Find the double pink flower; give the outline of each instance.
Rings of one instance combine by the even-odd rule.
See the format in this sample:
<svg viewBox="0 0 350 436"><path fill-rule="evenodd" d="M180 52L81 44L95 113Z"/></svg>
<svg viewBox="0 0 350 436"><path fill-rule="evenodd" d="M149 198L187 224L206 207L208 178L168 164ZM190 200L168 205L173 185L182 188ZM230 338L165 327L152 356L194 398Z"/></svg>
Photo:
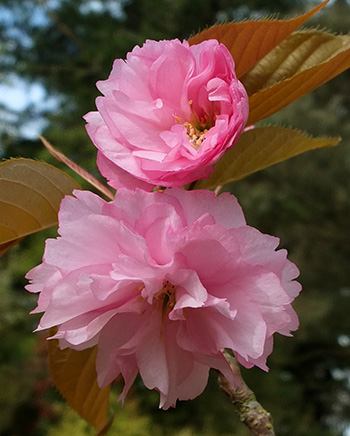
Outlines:
<svg viewBox="0 0 350 436"><path fill-rule="evenodd" d="M172 40L156 42L148 41L141 47L136 47L127 56L126 62L120 59L115 60L109 79L97 83L98 88L105 95L96 99L98 111L86 114L87 130L98 151L97 163L101 172L114 188L124 187L150 190L156 185L167 187L182 186L197 179L207 178L214 169L214 165L226 151L237 142L248 118L248 99L245 89L236 77L233 58L226 47L215 40L209 40L190 47L187 41Z"/></svg>
<svg viewBox="0 0 350 436"><path fill-rule="evenodd" d="M216 197L210 191L186 191L179 189L150 193L141 190L131 191L120 188L114 201L108 203L88 191L74 191L75 198L68 196L61 202L59 238L47 240L42 264L30 271L27 276L32 283L26 287L30 292L40 292L37 309L33 312L44 312L38 330L58 326L57 337L62 348L67 347L79 350L98 345L97 366L98 382L101 387L110 384L119 374L123 376L125 384L121 399L125 397L138 372L148 388L158 390L160 394L160 406L166 408L175 405L177 399L183 400L192 399L201 393L206 386L210 367L219 369L232 383L236 383L222 352L226 348L231 349L246 368L256 365L266 370L266 359L272 350L273 334L277 332L287 335L298 326L297 317L290 304L300 291L300 285L293 280L298 274L298 269L286 259L286 250L276 250L279 240L247 226L241 209L234 197L227 193Z"/></svg>

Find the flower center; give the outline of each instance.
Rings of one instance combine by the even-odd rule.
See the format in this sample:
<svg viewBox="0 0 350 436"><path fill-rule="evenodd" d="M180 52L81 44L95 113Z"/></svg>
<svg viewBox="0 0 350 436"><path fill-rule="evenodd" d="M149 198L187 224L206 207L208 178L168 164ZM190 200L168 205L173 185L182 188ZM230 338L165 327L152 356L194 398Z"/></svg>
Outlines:
<svg viewBox="0 0 350 436"><path fill-rule="evenodd" d="M175 286L168 281L169 280L164 280L163 283L162 287L157 293L155 296L156 301L162 301L162 317L163 319L165 315L168 308L172 309L174 306L176 302L175 297Z"/></svg>
<svg viewBox="0 0 350 436"><path fill-rule="evenodd" d="M162 288L156 293L154 297L157 302L161 302L162 308L162 317L161 332L160 336L163 340L164 336L164 323L166 314L174 307L176 302L175 297L175 286L168 281L169 280L164 280L163 283Z"/></svg>
<svg viewBox="0 0 350 436"><path fill-rule="evenodd" d="M190 145L198 151L203 142L206 138L206 134L211 127L215 124L216 115L214 112L213 107L210 114L207 114L199 119L197 119L193 111L192 106L193 103L191 99L188 103L191 106L192 118L191 122L187 121L183 123L179 116L173 115L176 121L184 126L186 131L186 134L189 140Z"/></svg>
<svg viewBox="0 0 350 436"><path fill-rule="evenodd" d="M202 144L205 139L205 135L209 129L205 128L202 130L197 128L190 123L186 122L183 124L186 130L186 133L189 140L191 146L198 150Z"/></svg>

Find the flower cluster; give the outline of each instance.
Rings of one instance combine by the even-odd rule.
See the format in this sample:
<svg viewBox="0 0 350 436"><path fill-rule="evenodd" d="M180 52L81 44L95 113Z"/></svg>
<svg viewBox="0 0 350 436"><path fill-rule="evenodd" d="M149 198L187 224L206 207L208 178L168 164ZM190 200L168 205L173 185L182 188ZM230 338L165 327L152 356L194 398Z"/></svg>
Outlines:
<svg viewBox="0 0 350 436"><path fill-rule="evenodd" d="M167 408L174 405L177 399L183 400L192 399L201 393L206 385L210 366L220 370L232 383L236 383L222 352L224 348L231 349L246 368L256 365L266 370L266 358L272 350L273 333L277 332L287 335L298 326L297 317L290 304L300 291L300 285L293 280L298 274L297 267L286 259L286 250L276 250L279 240L246 225L242 211L234 196L225 193L216 198L212 192L175 189L151 193L140 190L119 189L114 201L108 203L92 193L75 191L75 198L69 196L63 200L59 216L59 238L47 240L43 263L28 273L31 284L26 287L30 292L40 292L38 306L35 312L44 312L38 330L58 326L57 337L62 348L68 347L79 350L98 344L97 366L98 382L101 387L107 385L121 374L125 381L122 400L139 372L146 387L160 391L160 407Z"/></svg>
<svg viewBox="0 0 350 436"><path fill-rule="evenodd" d="M277 250L278 240L247 225L242 211L235 197L227 193L217 197L210 191L186 191L178 187L209 176L219 158L236 143L244 128L248 115L248 96L235 74L234 62L227 48L213 39L191 47L186 41L148 41L128 54L126 62L116 59L109 79L97 84L104 96L97 98L98 111L86 114L87 130L98 150L97 165L112 187L118 188L115 200L107 202L91 192L76 191L62 201L59 214L59 238L47 240L42 263L27 274L29 292L40 292L36 312L44 312L38 330L58 327L55 336L61 346L79 350L97 346L98 350L96 366L99 386L106 386L121 374L126 384L120 398L124 399L139 372L146 387L160 392L160 406L166 409L180 400L192 399L201 393L207 384L209 368L217 368L232 384L237 383L223 354L224 349L232 350L239 362L248 368L254 365L266 370L266 359L272 350L274 332L287 335L298 327L298 320L291 303L300 291L300 285L295 280L299 270L289 261L285 250ZM168 189L150 192L157 185Z"/></svg>

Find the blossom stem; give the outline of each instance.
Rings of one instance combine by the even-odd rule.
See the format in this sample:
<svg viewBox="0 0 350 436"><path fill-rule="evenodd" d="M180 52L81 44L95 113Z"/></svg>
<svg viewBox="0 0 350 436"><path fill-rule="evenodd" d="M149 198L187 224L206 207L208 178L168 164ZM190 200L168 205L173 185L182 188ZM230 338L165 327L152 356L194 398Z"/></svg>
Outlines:
<svg viewBox="0 0 350 436"><path fill-rule="evenodd" d="M187 188L188 191L194 190L195 186L197 182L198 181L194 181L190 183Z"/></svg>
<svg viewBox="0 0 350 436"><path fill-rule="evenodd" d="M215 192L214 190L216 196L219 195L219 194L221 191L223 187L223 185L218 185L215 190Z"/></svg>
<svg viewBox="0 0 350 436"><path fill-rule="evenodd" d="M256 399L255 395L251 389L246 385L241 375L237 359L226 352L223 353L231 368L233 373L240 383L240 387L236 388L228 381L226 377L221 374L219 376L219 386L228 396L237 409L240 419L250 430L253 436L276 436L273 428L271 415L264 409Z"/></svg>
<svg viewBox="0 0 350 436"><path fill-rule="evenodd" d="M45 138L39 135L39 137L45 147L50 153L53 156L58 160L62 162L70 168L77 174L89 183L109 200L113 201L115 197L113 193L109 189L93 176L70 159L62 153L53 147L53 145L48 142Z"/></svg>
<svg viewBox="0 0 350 436"><path fill-rule="evenodd" d="M165 188L160 185L158 185L152 190L155 192L159 191L160 192L164 191Z"/></svg>

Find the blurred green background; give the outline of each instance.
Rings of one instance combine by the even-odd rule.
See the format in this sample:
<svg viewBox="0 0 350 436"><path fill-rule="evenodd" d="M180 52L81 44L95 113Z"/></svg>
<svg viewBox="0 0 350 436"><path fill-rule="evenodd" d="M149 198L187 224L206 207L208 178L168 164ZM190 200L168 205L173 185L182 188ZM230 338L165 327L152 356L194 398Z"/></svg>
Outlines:
<svg viewBox="0 0 350 436"><path fill-rule="evenodd" d="M281 246L288 249L291 258L300 268L303 291L294 306L299 314L301 325L294 338L276 337L274 352L269 359L269 374L257 369L244 370L244 377L261 402L273 414L277 435L282 436L350 436L350 96L349 87L350 71L340 76L262 123L292 126L316 135L343 136L342 144L333 149L313 151L253 175L228 187L239 199L249 224L281 238ZM221 0L0 0L0 158L23 156L43 160L67 170L47 153L33 134L40 133L73 160L98 177L95 163L96 151L85 132L82 115L95 108L94 100L98 94L95 82L108 76L114 59L124 56L134 45L143 43L145 39L184 38L218 21L265 17L275 13L290 17L309 9L319 2L303 0L247 1ZM45 238L55 235L55 228L27 238L0 259L0 436L27 436L94 435L94 431L71 410L52 386L47 372L45 338L33 332L39 317L27 314L36 306L36 297L24 291L26 272L41 261ZM137 436L177 435L182 436L250 435L241 424L228 399L220 392L214 371L206 391L197 400L178 403L177 408L166 412L158 410L158 393L147 391L139 380L133 388L123 410L115 403L116 392L110 405L118 411L110 435ZM307 24L348 34L350 19L350 3L344 0L334 0ZM8 86L20 87L29 99L16 106L17 95L8 93Z"/></svg>

